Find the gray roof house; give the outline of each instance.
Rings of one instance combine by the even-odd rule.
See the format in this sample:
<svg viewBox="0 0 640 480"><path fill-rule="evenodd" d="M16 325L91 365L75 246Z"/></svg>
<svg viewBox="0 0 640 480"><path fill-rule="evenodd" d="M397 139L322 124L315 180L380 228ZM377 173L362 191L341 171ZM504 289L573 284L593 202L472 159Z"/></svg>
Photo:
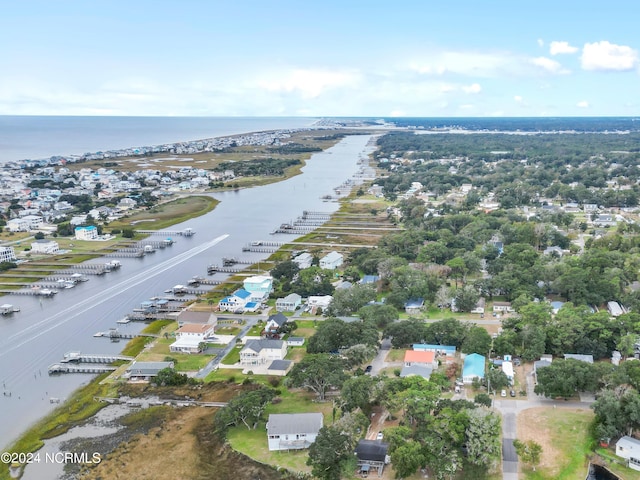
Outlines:
<svg viewBox="0 0 640 480"><path fill-rule="evenodd" d="M355 454L357 458L357 465L361 474L366 476L373 469L377 469L378 473L381 477L385 464L389 464L390 460L388 453L389 444L378 440L360 440L357 445L355 450Z"/></svg>
<svg viewBox="0 0 640 480"><path fill-rule="evenodd" d="M287 352L287 343L282 340L262 339L260 340L249 340L240 352L240 363L245 366L269 364L274 360L284 360Z"/></svg>
<svg viewBox="0 0 640 480"><path fill-rule="evenodd" d="M144 362L134 361L127 369L123 377L127 378L131 381L136 380L141 380L148 381L157 375L159 371L168 368L174 368L174 362Z"/></svg>
<svg viewBox="0 0 640 480"><path fill-rule="evenodd" d="M290 450L308 448L315 440L319 431L323 425L323 415L320 413L299 413L295 414L270 414L266 425L269 451L286 450Z"/></svg>

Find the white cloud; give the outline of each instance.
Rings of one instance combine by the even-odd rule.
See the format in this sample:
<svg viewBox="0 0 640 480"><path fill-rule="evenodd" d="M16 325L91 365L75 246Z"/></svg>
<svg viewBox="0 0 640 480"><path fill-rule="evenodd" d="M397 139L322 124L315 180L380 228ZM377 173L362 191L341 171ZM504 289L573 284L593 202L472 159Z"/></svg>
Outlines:
<svg viewBox="0 0 640 480"><path fill-rule="evenodd" d="M564 41L552 41L550 44L550 54L554 56L560 54L571 54L575 53L579 50L578 47L571 46L568 42Z"/></svg>
<svg viewBox="0 0 640 480"><path fill-rule="evenodd" d="M586 101L581 101L577 103L576 106L580 108L587 108L589 107L589 103Z"/></svg>
<svg viewBox="0 0 640 480"><path fill-rule="evenodd" d="M515 95L517 96L514 96L514 101L518 102L519 103L523 101L523 97L519 95Z"/></svg>
<svg viewBox="0 0 640 480"><path fill-rule="evenodd" d="M473 84L467 86L463 86L462 89L465 93L472 94L476 94L481 92L482 91L482 87L477 83L473 83Z"/></svg>
<svg viewBox="0 0 640 480"><path fill-rule="evenodd" d="M410 69L420 74L429 75L443 75L448 73L480 77L492 77L499 76L501 72L510 69L510 54L457 51L446 51L433 54L429 58L412 62L409 66Z"/></svg>
<svg viewBox="0 0 640 480"><path fill-rule="evenodd" d="M581 58L581 65L584 70L595 71L629 71L634 69L639 63L638 52L629 46L613 44L607 41L602 41L593 43L586 43L583 48L583 52Z"/></svg>
<svg viewBox="0 0 640 480"><path fill-rule="evenodd" d="M270 91L299 92L305 98L316 98L328 89L347 86L354 86L357 82L358 76L352 72L348 72L321 70L298 69L287 73L282 76L278 75L274 78L259 80L258 85L263 88Z"/></svg>
<svg viewBox="0 0 640 480"><path fill-rule="evenodd" d="M540 38L538 38L537 41L538 46L540 47L544 47L544 40Z"/></svg>
<svg viewBox="0 0 640 480"><path fill-rule="evenodd" d="M558 61L553 60L546 57L538 57L530 59L531 64L544 70L549 73L558 74L566 74L570 72L564 68Z"/></svg>

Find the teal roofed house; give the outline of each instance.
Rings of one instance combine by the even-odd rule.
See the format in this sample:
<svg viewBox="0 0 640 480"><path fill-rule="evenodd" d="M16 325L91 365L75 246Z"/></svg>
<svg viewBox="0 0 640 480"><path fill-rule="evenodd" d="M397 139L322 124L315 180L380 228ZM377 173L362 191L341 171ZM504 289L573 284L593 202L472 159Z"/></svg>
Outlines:
<svg viewBox="0 0 640 480"><path fill-rule="evenodd" d="M469 384L472 383L474 378L484 379L485 373L485 364L486 360L485 357L479 354L474 353L466 356L464 360L463 373L462 377L465 384Z"/></svg>

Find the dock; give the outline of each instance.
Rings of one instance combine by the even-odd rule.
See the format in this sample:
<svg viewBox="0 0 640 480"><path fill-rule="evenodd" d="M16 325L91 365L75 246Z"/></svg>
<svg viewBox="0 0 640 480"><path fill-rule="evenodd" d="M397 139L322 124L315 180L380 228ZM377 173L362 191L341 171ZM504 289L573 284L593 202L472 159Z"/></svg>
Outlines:
<svg viewBox="0 0 640 480"><path fill-rule="evenodd" d="M194 235L196 232L191 228L187 228L183 230L136 230L137 233L141 233L151 235L168 235L183 236L188 237Z"/></svg>
<svg viewBox="0 0 640 480"><path fill-rule="evenodd" d="M135 358L121 355L108 355L84 354L78 351L75 352L70 352L66 353L60 363L112 363L118 361L131 361Z"/></svg>
<svg viewBox="0 0 640 480"><path fill-rule="evenodd" d="M144 257L145 253L144 249L140 248L122 248L113 252L105 254L104 257L113 258L113 257L122 258L137 258Z"/></svg>
<svg viewBox="0 0 640 480"><path fill-rule="evenodd" d="M160 338L160 335L154 334L148 334L140 333L136 334L130 333L125 333L119 332L118 328L113 328L108 331L104 332L98 332L92 336L99 338L108 338L114 341L122 339L131 339L139 337L145 337Z"/></svg>
<svg viewBox="0 0 640 480"><path fill-rule="evenodd" d="M119 367L103 365L99 366L82 366L63 364L54 364L48 367L48 372L51 376L52 374L73 373L103 373L115 371Z"/></svg>
<svg viewBox="0 0 640 480"><path fill-rule="evenodd" d="M0 290L0 293L14 295L29 295L38 296L51 297L59 292L56 290L45 289L33 288L27 289L16 289L14 290L10 289L6 289Z"/></svg>
<svg viewBox="0 0 640 480"><path fill-rule="evenodd" d="M195 276L186 283L190 286L196 287L200 285L209 285L214 286L219 285L223 283L223 281L209 279L197 276ZM209 273L209 266L206 272L210 275L216 272Z"/></svg>

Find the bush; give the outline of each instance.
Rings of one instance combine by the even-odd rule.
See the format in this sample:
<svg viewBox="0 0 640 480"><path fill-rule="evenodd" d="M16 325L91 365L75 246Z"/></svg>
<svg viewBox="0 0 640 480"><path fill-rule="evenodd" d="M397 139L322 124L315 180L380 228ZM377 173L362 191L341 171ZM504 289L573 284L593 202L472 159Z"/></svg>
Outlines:
<svg viewBox="0 0 640 480"><path fill-rule="evenodd" d="M274 387L274 388L279 386L281 381L282 380L278 377L269 377L268 381L271 386Z"/></svg>

